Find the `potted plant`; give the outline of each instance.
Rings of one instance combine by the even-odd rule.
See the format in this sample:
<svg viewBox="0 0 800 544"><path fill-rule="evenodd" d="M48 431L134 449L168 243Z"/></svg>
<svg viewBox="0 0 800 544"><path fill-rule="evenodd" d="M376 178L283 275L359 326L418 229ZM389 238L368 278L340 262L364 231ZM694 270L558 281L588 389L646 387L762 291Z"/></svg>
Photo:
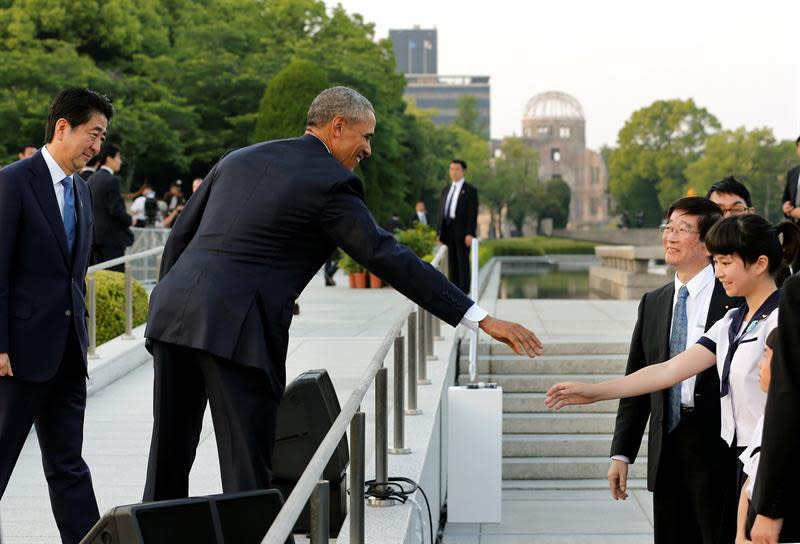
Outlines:
<svg viewBox="0 0 800 544"><path fill-rule="evenodd" d="M365 270L361 265L354 260L350 256L343 252L343 255L339 262L339 267L347 273L349 277L349 284L351 288L366 288L367 276Z"/></svg>
<svg viewBox="0 0 800 544"><path fill-rule="evenodd" d="M371 272L369 274L369 279L370 287L373 288L380 288L384 285L380 277L375 274Z"/></svg>

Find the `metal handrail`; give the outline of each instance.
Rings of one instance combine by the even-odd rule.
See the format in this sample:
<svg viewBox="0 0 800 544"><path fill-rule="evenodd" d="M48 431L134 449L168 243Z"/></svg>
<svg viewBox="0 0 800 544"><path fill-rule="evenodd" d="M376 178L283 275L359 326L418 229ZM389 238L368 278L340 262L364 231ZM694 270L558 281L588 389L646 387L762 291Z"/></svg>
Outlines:
<svg viewBox="0 0 800 544"><path fill-rule="evenodd" d="M124 295L125 301L125 331L123 338L128 340L133 339L132 331L133 327L133 278L131 266L132 262L156 256L156 269L160 269L160 260L164 249L163 245L141 252L127 255L99 263L88 267L86 275L87 284L88 310L89 315L87 324L89 339L89 343L87 357L91 359L97 358L96 352L97 344L96 333L97 329L96 304L96 288L95 273L121 264L125 264L125 291Z"/></svg>
<svg viewBox="0 0 800 544"><path fill-rule="evenodd" d="M263 539L261 544L283 544L291 533L296 522L320 479L327 464L345 433L349 424L356 414L368 390L382 366L390 348L395 344L395 338L399 336L408 317L415 307L414 303L408 303L387 333L358 382L358 384L345 403L336 419L296 484L293 490ZM447 248L443 244L438 250L431 264L436 268L445 255ZM359 490L351 489L351 497L356 496L363 497Z"/></svg>

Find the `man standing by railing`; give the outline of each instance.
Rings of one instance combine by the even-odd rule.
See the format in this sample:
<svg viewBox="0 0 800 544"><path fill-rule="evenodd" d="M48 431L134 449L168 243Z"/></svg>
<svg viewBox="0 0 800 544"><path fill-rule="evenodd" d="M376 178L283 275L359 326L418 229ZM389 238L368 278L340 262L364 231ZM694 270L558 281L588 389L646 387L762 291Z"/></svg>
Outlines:
<svg viewBox="0 0 800 544"><path fill-rule="evenodd" d="M306 134L299 138L261 143L231 152L217 163L185 208L168 239L162 260L161 281L152 292L147 331L155 365L154 426L144 500L186 497L188 493L188 477L198 443L206 400L210 399L225 493L269 487L276 413L285 385L285 362L294 301L336 246L420 305L453 326L462 323L474 329L479 328L530 357L542 352L537 336L520 325L491 318L435 269L398 244L391 234L378 227L365 204L362 182L352 173L360 161L369 157L376 120L369 100L349 88L337 87L320 92L309 108Z"/></svg>
<svg viewBox="0 0 800 544"><path fill-rule="evenodd" d="M86 357L88 341L84 285L91 244L92 220L92 199L88 185L76 173L100 150L114 109L105 97L85 89L67 89L56 96L50 107L46 131L46 145L33 156L0 170L0 232L4 238L0 246L0 498L3 493L32 425L36 428L55 518L64 543L78 543L99 518L90 472L82 457L83 424L86 399Z"/></svg>
<svg viewBox="0 0 800 544"><path fill-rule="evenodd" d="M122 163L122 152L116 144L106 144L98 157L98 163L101 167L87 181L92 192L94 203L94 240L92 265L121 257L125 254L125 248L133 243L134 237L130 227L134 225L135 221L127 212L121 194L121 185L117 174L120 170ZM119 265L110 269L119 272L124 272L124 265Z"/></svg>

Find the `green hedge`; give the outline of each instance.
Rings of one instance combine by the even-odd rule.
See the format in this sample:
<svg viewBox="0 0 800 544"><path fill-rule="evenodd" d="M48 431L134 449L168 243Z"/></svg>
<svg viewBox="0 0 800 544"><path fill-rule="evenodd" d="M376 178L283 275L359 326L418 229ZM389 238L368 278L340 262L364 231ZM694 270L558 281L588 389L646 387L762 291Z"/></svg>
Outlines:
<svg viewBox="0 0 800 544"><path fill-rule="evenodd" d="M96 338L98 346L124 333L125 329L125 300L124 273L102 270L95 273L97 323ZM133 327L139 326L146 321L148 308L148 296L141 284L133 279Z"/></svg>
<svg viewBox="0 0 800 544"><path fill-rule="evenodd" d="M561 238L538 236L530 237L487 240L482 240L479 249L479 263L482 267L492 256L537 256L561 254L594 254L595 243Z"/></svg>

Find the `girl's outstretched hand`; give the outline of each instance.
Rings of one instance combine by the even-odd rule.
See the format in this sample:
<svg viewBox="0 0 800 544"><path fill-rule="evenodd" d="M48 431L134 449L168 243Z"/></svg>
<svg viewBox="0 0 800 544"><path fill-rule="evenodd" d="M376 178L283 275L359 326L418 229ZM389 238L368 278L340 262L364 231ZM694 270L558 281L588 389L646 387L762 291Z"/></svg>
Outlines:
<svg viewBox="0 0 800 544"><path fill-rule="evenodd" d="M545 404L550 409L558 410L565 406L581 404L589 404L600 400L594 384L588 384L577 382L562 382L554 385L549 389L546 395Z"/></svg>

